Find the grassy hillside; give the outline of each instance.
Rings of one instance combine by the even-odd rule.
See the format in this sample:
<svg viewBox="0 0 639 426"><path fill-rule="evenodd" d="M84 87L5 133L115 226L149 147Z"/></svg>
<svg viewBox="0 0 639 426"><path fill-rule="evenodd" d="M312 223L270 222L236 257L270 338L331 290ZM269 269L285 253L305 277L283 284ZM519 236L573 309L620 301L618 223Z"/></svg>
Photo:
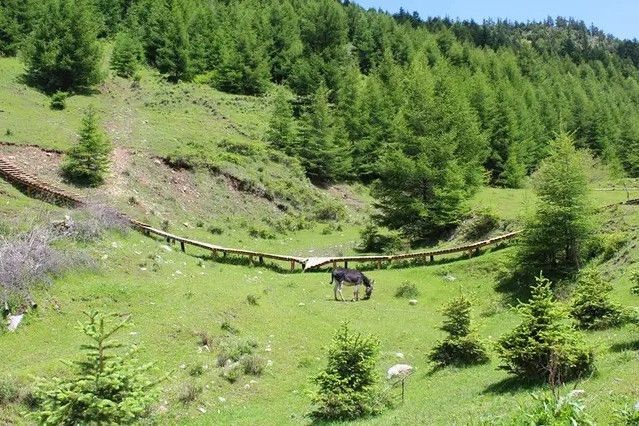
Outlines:
<svg viewBox="0 0 639 426"><path fill-rule="evenodd" d="M0 334L0 376L29 381L33 375L63 374L67 369L59 360L76 358L81 337L73 325L82 318L82 311L93 309L132 315L135 324L124 334L126 342L141 344L140 358L157 362L158 374L168 374L155 413L160 424L256 424L307 424L303 416L309 406L308 392L314 390L309 380L323 365L325 348L340 321L349 320L355 329L376 334L382 342L382 356L377 368L381 375L404 354L404 361L416 366L416 373L408 380L406 404L364 423L379 424L400 423L459 424L507 421L518 409L519 404L530 404L530 392L538 388L518 384L496 368L498 364L491 347L492 363L474 368L433 371L425 354L443 334L437 329L442 319L439 307L462 290L471 296L480 335L490 343L519 322L511 308L512 295L496 287L496 274L513 250L505 249L468 260L423 267L370 271L377 284L372 300L359 303L334 303L326 272L283 274L262 268L216 263L193 252L187 255L163 248L163 243L133 232L125 236L111 234L88 249L101 262L97 270L72 273L57 279L53 286L38 293L39 310L29 315L17 332ZM588 333L587 341L596 348L598 374L579 382L578 387L586 390L587 409L604 425L620 406L639 397L636 379L639 364L636 327L627 326L613 331ZM273 362L261 378L246 376L232 384L223 379L214 364L220 342L227 333L220 326L226 321L239 330L239 337L252 337L258 342L258 352ZM634 242L639 213L634 206L616 208L609 226L628 235L627 246L604 266L614 283L614 299L628 306L638 306L639 299L629 294L631 265L639 258ZM47 208L3 184L1 205L28 209ZM416 307L394 297L394 290L405 280L415 283L421 292ZM196 401L185 406L177 397L188 383L201 384L203 391ZM0 407L0 420L10 423L24 423L19 406ZM214 343L210 352L199 347L199 332L211 334ZM194 366L203 366L203 375L194 378L188 373ZM522 193L498 193L503 197L526 198ZM248 294L258 297L258 306L247 304Z"/></svg>

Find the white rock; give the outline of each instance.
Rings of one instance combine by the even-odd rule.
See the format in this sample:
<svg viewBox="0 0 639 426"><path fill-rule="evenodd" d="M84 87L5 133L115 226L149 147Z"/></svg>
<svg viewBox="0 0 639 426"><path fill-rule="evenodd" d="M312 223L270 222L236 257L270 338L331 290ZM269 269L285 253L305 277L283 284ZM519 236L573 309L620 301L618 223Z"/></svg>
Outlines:
<svg viewBox="0 0 639 426"><path fill-rule="evenodd" d="M145 267L141 267L140 269L141 271L145 271L148 269Z"/></svg>
<svg viewBox="0 0 639 426"><path fill-rule="evenodd" d="M245 384L244 387L246 389L250 389L250 384Z"/></svg>
<svg viewBox="0 0 639 426"><path fill-rule="evenodd" d="M182 272L180 270L176 270L175 273L177 275L182 275Z"/></svg>
<svg viewBox="0 0 639 426"><path fill-rule="evenodd" d="M199 407L198 409L202 414L203 412L203 414L207 412L207 410L203 407Z"/></svg>
<svg viewBox="0 0 639 426"><path fill-rule="evenodd" d="M8 331L12 332L15 331L21 322L24 316L24 314L19 314L21 315L9 315L8 318Z"/></svg>
<svg viewBox="0 0 639 426"><path fill-rule="evenodd" d="M256 384L257 382L257 381L252 379L249 383L252 384Z"/></svg>
<svg viewBox="0 0 639 426"><path fill-rule="evenodd" d="M185 369L186 367L186 365L184 364L182 364L178 367L181 369Z"/></svg>
<svg viewBox="0 0 639 426"><path fill-rule="evenodd" d="M411 374L413 370L413 367L407 364L396 364L389 368L387 372L387 379L400 378L404 378Z"/></svg>
<svg viewBox="0 0 639 426"><path fill-rule="evenodd" d="M224 402L226 402L226 398L225 398L221 396L217 398L219 399L218 400L223 403Z"/></svg>
<svg viewBox="0 0 639 426"><path fill-rule="evenodd" d="M449 281L451 282L456 280L456 277L455 277L449 273L444 276L444 280Z"/></svg>
<svg viewBox="0 0 639 426"><path fill-rule="evenodd" d="M398 358L402 359L404 358L404 354L400 352L395 353L395 356Z"/></svg>
<svg viewBox="0 0 639 426"><path fill-rule="evenodd" d="M297 305L300 306L305 306L305 303L301 302Z"/></svg>
<svg viewBox="0 0 639 426"><path fill-rule="evenodd" d="M634 406L634 410L637 411L639 411L639 400Z"/></svg>
<svg viewBox="0 0 639 426"><path fill-rule="evenodd" d="M271 360L267 360L267 367L271 367L273 365L273 361Z"/></svg>
<svg viewBox="0 0 639 426"><path fill-rule="evenodd" d="M165 244L160 246L162 247L161 248L167 252L171 252L172 250L173 249L169 246Z"/></svg>
<svg viewBox="0 0 639 426"><path fill-rule="evenodd" d="M416 305L418 301L415 299L411 299L410 301L409 299L409 304L412 305Z"/></svg>
<svg viewBox="0 0 639 426"><path fill-rule="evenodd" d="M111 245L112 248L117 248L120 246L116 243L118 242L112 242Z"/></svg>

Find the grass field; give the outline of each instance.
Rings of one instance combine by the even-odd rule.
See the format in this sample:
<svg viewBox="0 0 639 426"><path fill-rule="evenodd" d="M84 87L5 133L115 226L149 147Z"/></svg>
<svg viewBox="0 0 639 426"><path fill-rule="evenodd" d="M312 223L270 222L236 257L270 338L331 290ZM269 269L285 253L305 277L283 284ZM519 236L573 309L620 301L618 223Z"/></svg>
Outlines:
<svg viewBox="0 0 639 426"><path fill-rule="evenodd" d="M87 309L130 314L135 324L123 335L127 342L141 344L140 358L157 361L158 374L170 374L163 384L156 421L163 424L299 424L309 422L303 416L309 407L310 378L323 366L325 349L340 321L350 321L355 329L380 337L382 354L378 367L380 375L398 360L396 352L404 353L403 361L415 365L416 373L408 380L406 404L363 423L378 424L462 424L507 421L521 405L530 403L530 392L537 389L513 382L506 373L496 369L498 361L493 355L491 364L471 368L434 371L425 356L442 334L437 328L442 319L438 308L461 290L472 297L479 334L490 343L517 324L517 316L510 308L510 294L496 291L495 273L513 250L505 249L468 260L422 267L370 271L377 284L372 300L358 303L333 302L328 273L278 273L269 269L201 260L196 253L167 252L161 243L132 232L126 236L110 235L89 250L102 262L98 270L73 273L57 279L54 286L37 294L41 307L14 333L0 334L0 377L14 376L28 382L33 375L44 376L67 371L60 359L75 359L82 339L73 326ZM637 328L628 327L588 334L588 341L596 347L598 373L577 385L586 391L587 410L605 425L619 407L639 398ZM228 321L240 331L240 336L256 338L260 353L273 362L261 378L245 377L230 385L215 366L216 348L210 352L199 350L197 333L203 331L222 339L224 321ZM622 265L615 265L616 259L604 267L614 272L614 298L627 306L638 306L639 298L629 295L629 273L638 253L633 247ZM421 292L416 307L394 297L394 290L405 280L415 283ZM203 391L196 401L186 406L177 400L181 388L191 381L203 385ZM632 229L639 222L636 207L622 207L617 210L618 225ZM21 423L20 406L0 407L0 422ZM13 205L37 208L39 203L9 189ZM207 366L202 376L192 378L187 371L196 365ZM157 256L157 272L149 266L149 256ZM247 303L247 294L258 297L258 306ZM312 234L298 238L312 244ZM443 278L452 275L454 282Z"/></svg>

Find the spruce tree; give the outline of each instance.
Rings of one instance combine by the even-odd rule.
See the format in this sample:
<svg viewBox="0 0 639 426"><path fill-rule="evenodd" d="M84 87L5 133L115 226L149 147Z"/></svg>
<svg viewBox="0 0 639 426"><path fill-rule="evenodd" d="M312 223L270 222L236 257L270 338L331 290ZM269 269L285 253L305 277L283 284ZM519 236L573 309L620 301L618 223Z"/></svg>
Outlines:
<svg viewBox="0 0 639 426"><path fill-rule="evenodd" d="M539 199L535 213L527 219L521 242L518 256L521 267L536 274L540 271L550 277L562 277L573 273L581 266L586 243L590 239L593 226L592 208L589 200L587 174L585 168L584 154L576 150L571 135L561 132L551 144L549 157L544 160L534 176L534 189Z"/></svg>
<svg viewBox="0 0 639 426"><path fill-rule="evenodd" d="M102 79L100 65L102 54L97 40L98 28L96 21L91 14L92 10L88 0L52 0L46 2L39 10L38 18L25 47L24 56L27 66L27 77L35 85L51 92L59 90L85 89L99 83Z"/></svg>
<svg viewBox="0 0 639 426"><path fill-rule="evenodd" d="M183 6L179 0L170 0L166 6L160 10L161 14L159 18L162 29L161 39L157 48L155 59L155 64L160 72L166 75L170 81L174 81L183 80L188 81L192 76L192 72L190 58L190 43L187 28L186 6Z"/></svg>
<svg viewBox="0 0 639 426"><path fill-rule="evenodd" d="M499 367L524 379L543 380L548 377L551 369L555 369L559 379L565 381L581 377L590 372L594 369L594 357L592 349L585 346L583 337L567 319L567 314L558 302L554 301L550 281L541 275L532 287L532 296L529 302L520 304L518 309L522 317L522 322L512 331L501 337L498 342L498 352L503 363Z"/></svg>
<svg viewBox="0 0 639 426"><path fill-rule="evenodd" d="M445 319L441 329L449 334L448 336L434 347L429 356L431 360L442 366L451 365L468 365L485 363L489 361L485 347L477 337L471 325L471 302L462 295L454 299L444 309Z"/></svg>
<svg viewBox="0 0 639 426"><path fill-rule="evenodd" d="M284 89L279 89L275 95L273 103L273 109L266 136L266 141L276 148L285 152L289 155L294 155L296 151L295 144L295 126L292 107L286 92Z"/></svg>
<svg viewBox="0 0 639 426"><path fill-rule="evenodd" d="M589 269L582 272L571 300L570 311L571 316L577 321L579 327L585 329L603 329L620 325L624 320L624 310L619 304L615 303L610 300L610 293L613 288L611 284L605 281L598 270L594 269Z"/></svg>
<svg viewBox="0 0 639 426"><path fill-rule="evenodd" d="M118 76L126 78L133 76L137 70L142 56L142 52L141 45L128 32L121 32L116 35L113 50L111 61L111 68L115 71Z"/></svg>
<svg viewBox="0 0 639 426"><path fill-rule="evenodd" d="M298 154L309 178L318 183L325 183L342 180L348 176L351 168L351 158L344 136L343 123L335 120L332 115L328 101L328 89L322 84L313 95L300 122L298 136Z"/></svg>
<svg viewBox="0 0 639 426"><path fill-rule="evenodd" d="M91 106L85 113L83 118L79 141L68 153L62 166L62 170L66 178L77 184L91 186L100 186L104 181L109 169L111 149L112 150L111 144L104 133L100 128L96 111Z"/></svg>

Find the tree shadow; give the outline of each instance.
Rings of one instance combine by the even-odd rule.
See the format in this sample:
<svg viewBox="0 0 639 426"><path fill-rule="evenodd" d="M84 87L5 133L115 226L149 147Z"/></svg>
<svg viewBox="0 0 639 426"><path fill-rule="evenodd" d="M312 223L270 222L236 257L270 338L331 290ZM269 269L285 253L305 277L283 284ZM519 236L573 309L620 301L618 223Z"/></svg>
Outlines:
<svg viewBox="0 0 639 426"><path fill-rule="evenodd" d="M545 380L522 379L514 376L510 376L486 387L482 392L482 394L511 394L523 391L531 391L542 387L547 384Z"/></svg>
<svg viewBox="0 0 639 426"><path fill-rule="evenodd" d="M636 341L633 341L618 343L611 345L610 350L613 352L635 351L639 351L639 340L634 340Z"/></svg>

